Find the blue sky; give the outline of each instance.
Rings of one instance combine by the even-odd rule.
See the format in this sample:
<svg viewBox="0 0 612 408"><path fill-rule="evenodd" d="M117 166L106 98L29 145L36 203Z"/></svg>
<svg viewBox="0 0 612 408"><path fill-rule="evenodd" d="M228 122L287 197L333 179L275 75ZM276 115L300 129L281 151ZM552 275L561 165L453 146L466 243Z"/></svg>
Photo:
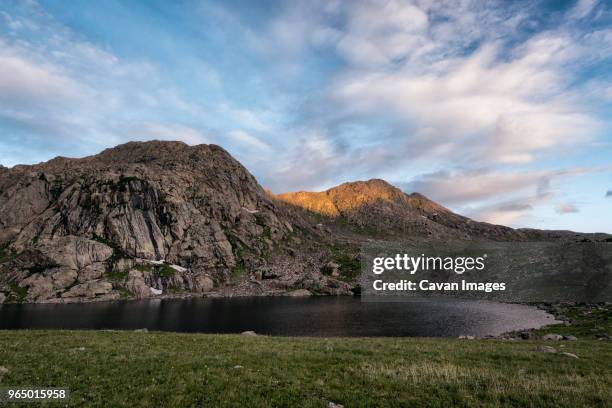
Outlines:
<svg viewBox="0 0 612 408"><path fill-rule="evenodd" d="M44 161L59 155L73 157L85 156L126 141L158 139L221 144L253 172L262 185L276 192L323 189L353 179L383 178L407 191L419 191L453 210L477 219L519 227L612 232L612 104L612 3L600 0L495 2L458 0L370 1L101 1L0 1L0 163L6 166Z"/></svg>

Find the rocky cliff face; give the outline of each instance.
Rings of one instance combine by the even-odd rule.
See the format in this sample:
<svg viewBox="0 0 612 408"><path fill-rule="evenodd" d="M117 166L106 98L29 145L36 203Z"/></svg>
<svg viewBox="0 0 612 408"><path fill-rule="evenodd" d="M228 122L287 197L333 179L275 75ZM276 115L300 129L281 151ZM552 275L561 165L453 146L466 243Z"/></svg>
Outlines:
<svg viewBox="0 0 612 408"><path fill-rule="evenodd" d="M212 145L189 146L176 142L127 143L85 159L57 158L43 164L2 169L0 173L0 238L2 269L0 273L0 290L9 299L31 301L76 301L86 299L114 299L123 296L147 297L170 292L206 292L217 286L231 284L247 272L262 274L274 265L273 248L294 234L294 228L301 228L300 221L266 194L249 172L220 147Z"/></svg>

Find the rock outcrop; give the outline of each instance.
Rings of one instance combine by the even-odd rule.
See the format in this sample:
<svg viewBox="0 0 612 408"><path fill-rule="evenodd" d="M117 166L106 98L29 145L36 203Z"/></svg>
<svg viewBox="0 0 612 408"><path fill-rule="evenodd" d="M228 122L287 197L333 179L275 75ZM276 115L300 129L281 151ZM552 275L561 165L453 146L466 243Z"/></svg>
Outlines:
<svg viewBox="0 0 612 408"><path fill-rule="evenodd" d="M0 291L9 301L58 302L116 298L122 296L142 298L162 293L190 292L203 293L213 290L213 285L229 285L275 262L272 249L291 235L300 222L299 217L286 215L288 209L280 205L264 191L251 174L222 148L212 145L189 146L179 142L134 142L106 150L97 155L81 159L57 158L42 164L4 169L0 174Z"/></svg>

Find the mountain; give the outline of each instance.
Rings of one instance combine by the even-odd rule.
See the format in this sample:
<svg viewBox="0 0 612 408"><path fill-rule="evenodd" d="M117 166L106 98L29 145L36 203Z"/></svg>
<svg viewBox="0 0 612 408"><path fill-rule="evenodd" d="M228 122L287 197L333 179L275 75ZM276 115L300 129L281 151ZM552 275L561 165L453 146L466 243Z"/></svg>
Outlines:
<svg viewBox="0 0 612 408"><path fill-rule="evenodd" d="M407 194L383 180L373 179L366 181L348 182L321 192L300 192L279 194L277 198L290 204L362 230L387 235L422 237L436 240L449 239L479 239L512 240L546 239L575 236L575 233L532 230L518 230L504 226L475 221L455 213L418 193Z"/></svg>
<svg viewBox="0 0 612 408"><path fill-rule="evenodd" d="M307 226L287 206L279 205L262 188L248 171L221 147L210 145L189 146L181 142L128 143L84 159L56 158L46 163L3 169L0 175L0 242L1 248L0 293L10 300L68 302L94 298L102 300L126 296L147 297L160 292L209 292L216 286L227 286L251 277L269 277L284 276L286 281L278 284L280 290L300 285L294 281L307 275L304 268L319 270L306 259L290 261L291 237ZM236 292L257 293L260 284L253 288L232 288ZM348 285L333 284L346 292ZM282 251L276 249L284 242Z"/></svg>
<svg viewBox="0 0 612 408"><path fill-rule="evenodd" d="M476 222L456 214L417 193L407 194L381 180L347 183L320 193L290 193L277 196L265 191L248 171L226 151L215 145L189 146L181 142L129 142L87 158L75 159L58 157L45 163L10 168L0 167L0 302L70 302L200 294L208 295L350 294L360 269L359 250L361 243L374 239L425 239L435 241L457 239L521 240L566 237L576 239L583 235L522 230Z"/></svg>

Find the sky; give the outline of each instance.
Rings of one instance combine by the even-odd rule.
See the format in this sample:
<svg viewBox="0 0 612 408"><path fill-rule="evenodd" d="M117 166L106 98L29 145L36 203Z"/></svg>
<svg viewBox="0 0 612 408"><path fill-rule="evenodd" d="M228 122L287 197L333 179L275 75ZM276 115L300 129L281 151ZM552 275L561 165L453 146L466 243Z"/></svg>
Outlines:
<svg viewBox="0 0 612 408"><path fill-rule="evenodd" d="M474 1L465 0L235 1L20 1L0 0L0 165L33 164L59 156L82 157L131 140L180 140L189 144L214 143L224 147L273 192L322 190L347 181L383 178L407 192L418 191L454 211L479 220L513 226L612 233L612 5L610 0Z"/></svg>

